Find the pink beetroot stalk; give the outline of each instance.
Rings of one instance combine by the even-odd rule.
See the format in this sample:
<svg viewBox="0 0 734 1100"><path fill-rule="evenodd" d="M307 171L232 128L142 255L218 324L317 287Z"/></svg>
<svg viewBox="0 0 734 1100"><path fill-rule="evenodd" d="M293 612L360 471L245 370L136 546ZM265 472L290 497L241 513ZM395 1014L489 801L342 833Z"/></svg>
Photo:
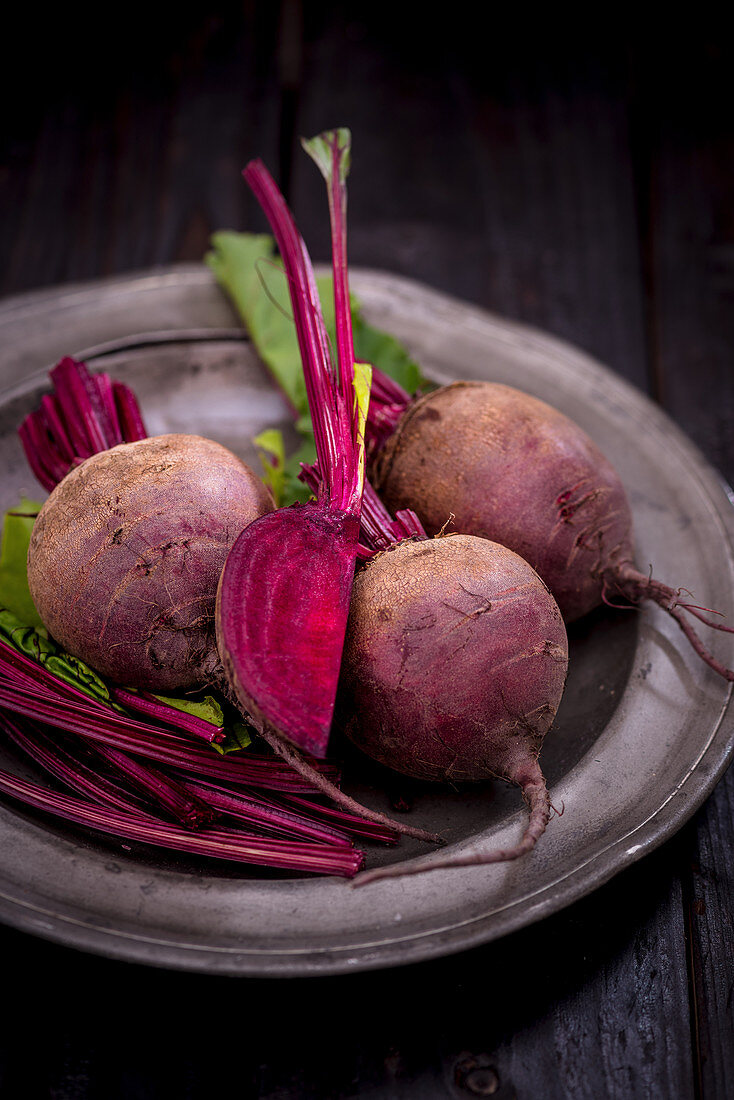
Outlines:
<svg viewBox="0 0 734 1100"><path fill-rule="evenodd" d="M210 828L193 833L179 826L151 820L144 815L100 806L88 801L56 792L0 769L0 792L25 804L68 821L120 838L192 854L271 867L352 877L363 865L363 853L343 846L291 841L252 835L225 827Z"/></svg>
<svg viewBox="0 0 734 1100"><path fill-rule="evenodd" d="M91 801L106 807L140 814L152 821L156 820L149 807L145 808L145 800L133 795L90 764L94 758L89 749L85 750L86 760L81 760L79 753L75 754L57 738L51 738L40 724L26 718L21 724L0 711L0 725L10 739L32 759L56 779Z"/></svg>
<svg viewBox="0 0 734 1100"><path fill-rule="evenodd" d="M285 200L262 162L252 161L243 173L270 222L286 271L322 478L317 500L268 513L244 530L230 551L220 582L217 600L217 639L220 655L234 694L263 737L296 768L305 769L298 749L324 757L332 721L357 551L364 470L363 418L366 400L357 398L346 258L346 181L350 144L348 130L324 134L305 145L327 178L332 226L334 285L338 355L334 365L309 254ZM438 838L406 825L398 825L321 783L319 788L346 809L389 824L400 831L434 841Z"/></svg>
<svg viewBox="0 0 734 1100"><path fill-rule="evenodd" d="M163 774L160 770L148 764L144 764L127 754L108 746L96 745L96 752L117 772L121 773L133 787L149 798L169 815L188 828L195 829L212 822L217 815L214 805L200 796L197 792L184 788L180 783Z"/></svg>
<svg viewBox="0 0 734 1100"><path fill-rule="evenodd" d="M29 414L18 428L19 434L29 465L44 488L51 491L73 467L93 454L104 451L118 444L144 439L147 434L136 398L132 391L122 383L112 382L106 374L91 374L84 363L65 356L50 372L55 392L42 398L39 409Z"/></svg>
<svg viewBox="0 0 734 1100"><path fill-rule="evenodd" d="M112 724L127 722L126 716L86 694L60 678L40 664L6 643L0 640L0 689L11 689L15 687L20 691L26 690L34 694L42 694L52 699L60 697L90 708L93 713L111 716ZM161 723L170 728L191 733L209 743L218 743L224 740L225 733L223 729L151 697L147 698L122 689L112 689L112 697L126 708L142 712L153 724Z"/></svg>
<svg viewBox="0 0 734 1100"><path fill-rule="evenodd" d="M267 827L269 831L293 838L321 841L339 846L353 847L351 841L345 832L337 828L316 822L312 817L289 810L251 792L245 794L208 781L188 779L182 782L185 789L201 797L220 813L248 822L260 828Z"/></svg>
<svg viewBox="0 0 734 1100"><path fill-rule="evenodd" d="M236 754L221 758L214 756L211 751L197 746L203 734L197 726L177 719L190 717L160 702L142 719L132 718L89 696L57 677L43 666L5 643L0 641L0 706L31 720L38 719L51 726L72 732L89 741L164 764L193 769L202 775L227 778L276 790L312 792L313 788L299 774L276 759L251 753ZM324 762L313 764L332 785L339 775L334 766ZM213 740L209 732L205 740Z"/></svg>
<svg viewBox="0 0 734 1100"><path fill-rule="evenodd" d="M112 688L113 699L127 709L141 713L155 722L161 722L166 725L192 733L211 743L221 743L225 738L225 729L205 720L162 702L154 696L144 692L136 692L123 688Z"/></svg>
<svg viewBox="0 0 734 1100"><path fill-rule="evenodd" d="M217 640L229 679L240 702L263 730L268 726L300 748L322 757L325 753L331 725L356 554L363 472L362 445L357 432L353 381L354 355L348 349L350 334L340 330L338 374L334 369L310 259L283 197L262 163L253 161L243 172L271 223L287 272L318 456L323 470L322 487L316 502L272 512L243 532L230 552L220 583L217 607ZM342 151L333 143L338 170ZM345 321L339 314L338 329L343 330Z"/></svg>
<svg viewBox="0 0 734 1100"><path fill-rule="evenodd" d="M0 725L14 743L52 776L85 798L102 806L139 815L153 822L161 818L156 817L146 799L130 792L111 776L121 771L114 768L112 775L102 774L99 752L87 747L73 747L57 737L50 737L40 724L27 719L21 724L0 711ZM333 825L319 823L320 817L329 822L329 814L314 812L308 800L302 799L296 808L289 809L251 791L236 790L223 784L204 779L193 773L176 784L179 792L190 795L190 803L201 799L207 808L206 817L211 820L213 812L245 821L256 828L279 835L286 839L307 840L340 846L353 847L346 831ZM372 824L371 838L394 843L395 835ZM130 757L126 759L122 774L130 781L129 767ZM337 821L348 816L335 812ZM191 822L183 816L182 823L191 827Z"/></svg>
<svg viewBox="0 0 734 1100"><path fill-rule="evenodd" d="M340 809L307 799L302 796L290 794L282 796L284 804L300 808L309 819L330 822L354 836L358 836L392 845L396 844L398 837L394 828L346 812Z"/></svg>
<svg viewBox="0 0 734 1100"><path fill-rule="evenodd" d="M393 518L387 510L369 481L365 480L363 492L360 520L360 538L357 555L360 560L367 560L396 542L408 537L427 538L426 533L417 515L409 509L398 510ZM318 462L311 465L301 464L301 470L298 476L314 493L318 493L321 485L321 476Z"/></svg>
<svg viewBox="0 0 734 1100"><path fill-rule="evenodd" d="M76 702L19 684L0 683L0 708L76 734L93 743L104 745L170 766L197 769L200 774L220 778L227 778L269 789L310 793L324 783L332 790L339 774L334 766L322 761L315 762L310 769L317 777L306 782L299 772L269 757L247 753L230 754L223 758L215 756L209 748L200 748L185 737L92 705L90 701Z"/></svg>

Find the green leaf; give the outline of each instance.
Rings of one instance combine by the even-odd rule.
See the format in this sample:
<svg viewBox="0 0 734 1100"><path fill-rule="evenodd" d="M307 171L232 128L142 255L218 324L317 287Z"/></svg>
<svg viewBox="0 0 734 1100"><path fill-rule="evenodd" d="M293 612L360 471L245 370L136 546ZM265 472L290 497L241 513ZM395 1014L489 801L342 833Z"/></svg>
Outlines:
<svg viewBox="0 0 734 1100"><path fill-rule="evenodd" d="M30 626L41 627L42 623L33 603L28 586L27 575L27 559L28 547L33 526L41 504L23 497L17 507L5 513L0 551L0 605L8 609L23 623Z"/></svg>
<svg viewBox="0 0 734 1100"><path fill-rule="evenodd" d="M240 718L228 723L226 736L223 741L212 745L213 748L222 755L224 755L230 752L248 748L252 743L252 736L249 728Z"/></svg>
<svg viewBox="0 0 734 1100"><path fill-rule="evenodd" d="M223 709L218 700L210 694L198 699L184 697L164 695L156 693L151 693L157 699L164 704L210 723L218 728L222 727L225 721Z"/></svg>
<svg viewBox="0 0 734 1100"><path fill-rule="evenodd" d="M336 139L337 149L344 153L339 159L339 176L341 184L345 181L349 173L351 161L351 131L347 128L339 128L322 133L311 139L301 139L302 146L315 162L326 179L330 179L332 170L333 157L331 140Z"/></svg>
<svg viewBox="0 0 734 1100"><path fill-rule="evenodd" d="M299 416L308 416L305 386L285 274L275 259L275 245L271 236L221 231L212 236L212 249L204 259L234 304L260 356ZM412 395L430 384L402 344L392 336L372 327L362 318L358 301L352 295L352 312L356 358L370 363L396 381ZM335 325L332 276L321 276L317 281L325 322L331 339L335 344Z"/></svg>
<svg viewBox="0 0 734 1100"><path fill-rule="evenodd" d="M356 359L369 363L390 377L412 395L427 389L432 383L423 375L419 366L411 357L405 348L396 338L369 325L357 314L353 312L353 333Z"/></svg>
<svg viewBox="0 0 734 1100"><path fill-rule="evenodd" d="M268 429L254 438L253 442L257 448L263 470L263 480L270 489L277 508L283 504L286 476L285 467L285 451L282 433L276 429Z"/></svg>
<svg viewBox="0 0 734 1100"><path fill-rule="evenodd" d="M280 264L275 262L275 245L272 237L265 235L241 234L222 230L212 236L212 249L204 259L220 284L231 299L264 363L298 415L308 415L308 407L305 385L285 274Z"/></svg>
<svg viewBox="0 0 734 1100"><path fill-rule="evenodd" d="M102 679L91 668L78 658L64 652L47 634L44 628L37 629L22 622L8 609L0 608L0 637L23 654L36 661L61 680L92 698L105 703L111 702L109 689Z"/></svg>

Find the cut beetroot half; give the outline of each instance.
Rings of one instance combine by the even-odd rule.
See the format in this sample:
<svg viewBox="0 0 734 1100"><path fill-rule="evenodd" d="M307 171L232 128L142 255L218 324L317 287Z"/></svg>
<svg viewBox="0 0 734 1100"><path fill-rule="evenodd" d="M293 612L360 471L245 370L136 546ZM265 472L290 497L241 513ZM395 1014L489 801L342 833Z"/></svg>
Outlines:
<svg viewBox="0 0 734 1100"><path fill-rule="evenodd" d="M273 512L245 529L230 553L219 590L217 618L220 651L229 682L247 713L259 724L282 732L298 747L320 757L325 754L332 720L354 570L358 524L356 518L326 512L317 505L304 505Z"/></svg>
<svg viewBox="0 0 734 1100"><path fill-rule="evenodd" d="M287 274L322 480L315 501L272 512L245 530L232 548L220 581L217 605L217 637L220 654L232 688L242 706L264 733L268 731L319 757L325 754L331 727L357 551L364 472L364 426L369 392L370 368L355 368L346 261L346 178L350 145L348 132L339 129L305 144L327 180L332 226L337 362L333 360L309 255L287 204L264 165L255 160L243 172L271 224Z"/></svg>

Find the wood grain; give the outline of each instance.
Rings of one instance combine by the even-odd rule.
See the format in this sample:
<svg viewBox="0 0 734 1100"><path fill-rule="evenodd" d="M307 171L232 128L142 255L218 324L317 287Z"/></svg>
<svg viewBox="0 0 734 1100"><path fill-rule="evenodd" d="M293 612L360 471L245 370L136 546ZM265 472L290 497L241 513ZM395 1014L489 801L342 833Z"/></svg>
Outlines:
<svg viewBox="0 0 734 1100"><path fill-rule="evenodd" d="M505 24L479 34L468 5L452 5L452 20L400 23L390 6L246 4L195 5L172 26L135 5L115 29L117 48L80 55L79 27L57 18L26 57L24 96L13 83L0 177L2 293L200 256L215 227L262 228L238 173L247 158L260 154L281 172L316 258L328 255L321 182L297 149L296 138L332 124L351 124L356 142L350 212L352 261L399 272L572 340L658 399L724 473L734 477L732 136L728 102L731 49L686 27L676 42L626 37L618 28L592 40L548 23L519 39ZM411 969L300 983L233 981L153 971L82 956L6 929L0 932L10 1019L0 1044L0 1090L5 1096L124 1097L239 1095L270 1098L621 1097L723 1098L734 1093L732 882L734 778L728 775L694 822L669 844L568 911L500 943ZM17 41L33 41L31 15L15 12Z"/></svg>

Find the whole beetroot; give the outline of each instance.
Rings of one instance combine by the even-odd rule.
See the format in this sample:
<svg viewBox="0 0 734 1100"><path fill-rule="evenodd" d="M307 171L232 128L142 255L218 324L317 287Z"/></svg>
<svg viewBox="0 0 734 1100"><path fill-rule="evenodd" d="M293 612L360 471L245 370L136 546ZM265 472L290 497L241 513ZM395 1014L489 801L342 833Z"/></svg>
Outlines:
<svg viewBox="0 0 734 1100"><path fill-rule="evenodd" d="M734 674L708 652L684 615L691 615L719 630L733 629L709 619L696 607L680 599L680 591L639 571L634 564L632 515L619 475L580 426L546 403L508 386L485 382L456 382L403 407L396 428L375 458L373 482L390 509L413 508L431 535L451 523L451 529L478 535L504 544L526 559L548 585L568 623L606 602L653 600L674 618L700 656L721 675L732 681Z"/></svg>
<svg viewBox="0 0 734 1100"><path fill-rule="evenodd" d="M545 735L553 721L565 686L568 658L566 630L557 604L533 569L515 553L495 543L465 534L427 540L406 540L381 553L360 570L355 579L342 669L340 704L348 737L372 758L404 774L426 780L460 782L501 778L520 787L531 811L524 838L514 848L432 861L431 868L490 862L517 858L532 848L549 821L550 800L537 758ZM400 866L367 873L360 882L412 872Z"/></svg>
<svg viewBox="0 0 734 1100"><path fill-rule="evenodd" d="M217 585L229 550L242 529L274 507L268 491L251 469L224 446L197 436L174 434L118 445L86 459L56 486L41 510L33 530L28 557L28 580L34 603L50 634L66 649L115 682L150 690L176 691L207 683L219 665L214 632L214 610Z"/></svg>

